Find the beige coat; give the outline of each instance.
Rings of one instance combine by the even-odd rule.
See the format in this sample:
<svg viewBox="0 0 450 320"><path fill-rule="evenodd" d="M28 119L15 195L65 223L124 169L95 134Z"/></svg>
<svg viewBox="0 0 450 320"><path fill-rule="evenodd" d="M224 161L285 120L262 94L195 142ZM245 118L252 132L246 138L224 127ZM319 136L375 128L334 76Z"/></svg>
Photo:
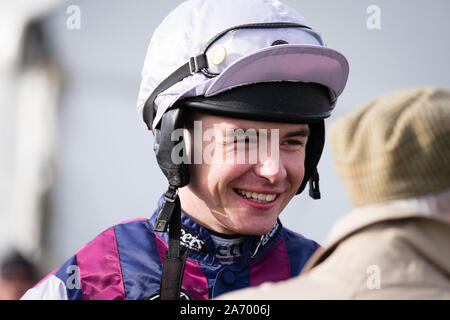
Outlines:
<svg viewBox="0 0 450 320"><path fill-rule="evenodd" d="M406 211L397 209L370 208L356 209L341 219L332 230L325 247L312 256L299 277L276 284L264 284L260 287L247 289L222 296L221 299L450 299L450 223L434 217L426 217L423 213Z"/></svg>

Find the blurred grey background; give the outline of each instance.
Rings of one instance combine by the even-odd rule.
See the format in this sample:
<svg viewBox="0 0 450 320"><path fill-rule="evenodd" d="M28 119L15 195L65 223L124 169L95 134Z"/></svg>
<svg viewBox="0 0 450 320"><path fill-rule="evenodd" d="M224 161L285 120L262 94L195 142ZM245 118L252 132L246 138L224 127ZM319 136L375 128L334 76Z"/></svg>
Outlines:
<svg viewBox="0 0 450 320"><path fill-rule="evenodd" d="M33 98L16 110L7 98L14 75L4 59L1 70L3 74L0 125L2 131L0 155L1 194L0 203L0 254L13 245L30 255L47 272L63 263L68 257L102 231L121 221L138 217L150 217L155 209L156 201L166 189L166 182L156 163L153 151L153 138L136 112L136 102L140 81L140 74L148 44L154 30L166 15L182 1L168 0L164 1L134 0L54 1L54 8L38 12L40 29L45 38L45 47L51 57L60 78L59 96L54 109L48 110L47 123L39 132L47 132L42 141L52 141L47 147L22 153L16 145L25 145L36 136L31 129L39 119L32 111ZM395 0L314 0L284 0L287 4L301 12L323 36L329 46L342 52L350 62L350 74L347 86L332 116L327 122L327 127L340 116L379 95L397 89L431 85L450 87L450 47L448 33L450 29L450 0ZM337 219L350 210L351 206L335 172L327 143L319 167L322 200L316 201L303 194L294 198L281 215L281 220L287 227L321 243L325 241L328 232ZM28 180L17 178L35 160L36 152L45 155L28 179L47 186L33 189L34 208L23 208L27 192ZM367 23L373 14L366 11L373 4L380 9L380 29L369 29ZM19 7L2 10L11 4L1 1L0 17L11 16ZM79 25L73 29L73 10L72 4L79 8ZM11 34L15 30L4 22L0 35ZM32 81L21 94L26 96L35 89ZM6 46L0 45L0 58L5 55ZM30 1L20 0L22 8L30 6ZM10 71L10 78L3 76Z"/></svg>

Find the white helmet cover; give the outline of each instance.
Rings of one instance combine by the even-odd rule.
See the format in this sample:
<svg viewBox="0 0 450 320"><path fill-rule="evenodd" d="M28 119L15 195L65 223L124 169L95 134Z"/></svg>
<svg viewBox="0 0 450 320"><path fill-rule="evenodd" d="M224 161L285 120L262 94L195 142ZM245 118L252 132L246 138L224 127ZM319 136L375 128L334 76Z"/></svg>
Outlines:
<svg viewBox="0 0 450 320"><path fill-rule="evenodd" d="M321 84L329 88L333 105L344 88L348 77L349 67L346 58L338 52L325 46L318 35L305 28L311 28L310 24L299 13L277 0L229 0L225 1L209 0L187 0L172 11L156 29L149 45L142 72L142 77L137 106L141 116L146 101L157 86L182 65L203 52L210 39L225 30L241 25L267 23L293 23L305 26L303 30L284 28L271 31L267 29L252 29L227 34L217 42L219 50L213 53L214 57L207 53L208 59L207 64L211 71L219 70L220 74L214 77L208 76L201 72L193 73L159 94L154 101L156 113L153 122L153 130L167 109L180 99L203 95L208 97L238 86L261 82L286 81L311 82ZM274 46L274 40L281 40L281 45Z"/></svg>

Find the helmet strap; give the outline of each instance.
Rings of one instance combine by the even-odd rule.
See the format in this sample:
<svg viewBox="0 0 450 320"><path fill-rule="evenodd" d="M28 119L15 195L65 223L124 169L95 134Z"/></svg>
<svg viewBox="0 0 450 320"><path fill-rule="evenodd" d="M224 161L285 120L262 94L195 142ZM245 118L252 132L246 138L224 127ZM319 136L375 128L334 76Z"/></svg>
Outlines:
<svg viewBox="0 0 450 320"><path fill-rule="evenodd" d="M317 169L316 167L310 179L309 180L309 195L314 199L320 199L321 197L321 195L319 185L319 175Z"/></svg>
<svg viewBox="0 0 450 320"><path fill-rule="evenodd" d="M187 254L187 250L180 254L181 219L181 206L178 194L178 188L170 185L165 195L166 200L162 206L157 218L154 230L158 232L169 232L168 249L164 260L160 288L160 300L178 300L180 297L181 286L183 277Z"/></svg>
<svg viewBox="0 0 450 320"><path fill-rule="evenodd" d="M153 91L149 97L144 104L143 115L144 120L149 130L152 130L153 122L155 114L154 113L154 103L157 96L164 91L168 89L185 78L191 75L200 71L201 69L206 68L207 64L206 55L201 53L200 55L190 58L190 60L176 70L158 85Z"/></svg>

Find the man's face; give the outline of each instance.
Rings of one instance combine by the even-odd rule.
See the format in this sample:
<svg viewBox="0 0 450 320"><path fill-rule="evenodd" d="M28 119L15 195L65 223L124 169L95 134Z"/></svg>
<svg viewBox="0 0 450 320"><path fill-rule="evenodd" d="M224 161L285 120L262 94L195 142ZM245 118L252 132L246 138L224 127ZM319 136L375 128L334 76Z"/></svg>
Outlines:
<svg viewBox="0 0 450 320"><path fill-rule="evenodd" d="M296 193L304 177L305 147L309 133L308 125L302 124L292 124L245 120L201 114L195 116L196 126L189 130L190 138L186 140L187 148L191 153L191 161L194 162L194 154L197 153L196 163L190 165L190 184L180 190L180 194L183 211L205 226L217 232L229 234L247 234L258 235L267 233L272 229L278 216ZM238 135L238 128L247 133L256 133L258 137ZM195 133L193 129L197 130L197 136L194 140ZM203 158L199 157L201 151ZM200 127L202 132L198 133Z"/></svg>

